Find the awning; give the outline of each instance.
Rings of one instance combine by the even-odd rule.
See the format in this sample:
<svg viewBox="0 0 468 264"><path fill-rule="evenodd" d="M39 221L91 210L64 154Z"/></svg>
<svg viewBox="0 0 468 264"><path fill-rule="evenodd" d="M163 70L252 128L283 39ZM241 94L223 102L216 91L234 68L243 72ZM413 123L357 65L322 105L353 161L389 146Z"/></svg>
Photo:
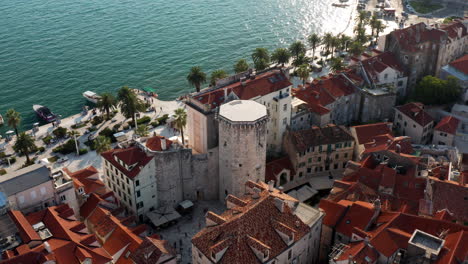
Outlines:
<svg viewBox="0 0 468 264"><path fill-rule="evenodd" d="M145 87L144 86L143 91L150 93L156 93L156 90L154 88L150 87Z"/></svg>
<svg viewBox="0 0 468 264"><path fill-rule="evenodd" d="M192 201L188 200L184 200L186 201L181 201L183 202L179 203L179 207L180 206L184 209L188 209L192 207L193 207L194 203L193 205Z"/></svg>
<svg viewBox="0 0 468 264"><path fill-rule="evenodd" d="M175 220L181 217L181 215L174 209L171 207L167 206L165 207L161 207L151 212L147 212L147 216L153 224L156 227L160 226Z"/></svg>

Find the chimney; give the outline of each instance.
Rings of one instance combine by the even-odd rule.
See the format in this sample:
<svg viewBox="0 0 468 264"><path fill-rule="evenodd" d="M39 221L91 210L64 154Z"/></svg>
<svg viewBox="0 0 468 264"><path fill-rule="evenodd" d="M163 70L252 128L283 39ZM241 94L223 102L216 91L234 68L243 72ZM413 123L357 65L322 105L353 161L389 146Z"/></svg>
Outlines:
<svg viewBox="0 0 468 264"><path fill-rule="evenodd" d="M400 153L401 151L401 145L400 144L396 144L396 153Z"/></svg>
<svg viewBox="0 0 468 264"><path fill-rule="evenodd" d="M257 199L261 196L258 194L262 191L258 188L256 187L253 188L253 193L252 197L253 199Z"/></svg>
<svg viewBox="0 0 468 264"><path fill-rule="evenodd" d="M166 143L166 139L164 138L160 138L161 145L161 149L164 150L166 150L167 146Z"/></svg>
<svg viewBox="0 0 468 264"><path fill-rule="evenodd" d="M273 192L274 188L274 182L275 181L271 180L268 182L268 186L269 192Z"/></svg>
<svg viewBox="0 0 468 264"><path fill-rule="evenodd" d="M43 244L44 244L44 246L48 253L52 254L53 252L50 245L46 240Z"/></svg>
<svg viewBox="0 0 468 264"><path fill-rule="evenodd" d="M281 194L283 193L283 189L285 189L281 186L279 186L278 189Z"/></svg>
<svg viewBox="0 0 468 264"><path fill-rule="evenodd" d="M227 93L227 88L222 89L224 90L224 99L226 102L228 94Z"/></svg>

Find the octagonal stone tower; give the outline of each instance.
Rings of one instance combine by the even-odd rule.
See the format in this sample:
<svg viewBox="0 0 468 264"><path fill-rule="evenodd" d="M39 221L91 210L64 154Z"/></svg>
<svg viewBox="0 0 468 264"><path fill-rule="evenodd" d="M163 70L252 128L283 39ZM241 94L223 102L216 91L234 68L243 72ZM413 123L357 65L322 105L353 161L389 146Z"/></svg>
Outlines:
<svg viewBox="0 0 468 264"><path fill-rule="evenodd" d="M266 107L254 101L246 100L235 100L228 103L221 105L217 118L219 122L219 198L222 202L229 193L239 197L245 194L244 186L246 181L264 180L266 157L266 128L268 117Z"/></svg>

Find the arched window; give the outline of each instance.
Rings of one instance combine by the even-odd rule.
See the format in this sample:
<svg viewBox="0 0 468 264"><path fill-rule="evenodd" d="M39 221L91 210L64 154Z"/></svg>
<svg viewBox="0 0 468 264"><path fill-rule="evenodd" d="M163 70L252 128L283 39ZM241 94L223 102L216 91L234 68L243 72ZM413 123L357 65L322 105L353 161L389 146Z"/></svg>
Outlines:
<svg viewBox="0 0 468 264"><path fill-rule="evenodd" d="M284 185L285 184L288 182L288 178L287 173L283 172L280 176L280 186Z"/></svg>

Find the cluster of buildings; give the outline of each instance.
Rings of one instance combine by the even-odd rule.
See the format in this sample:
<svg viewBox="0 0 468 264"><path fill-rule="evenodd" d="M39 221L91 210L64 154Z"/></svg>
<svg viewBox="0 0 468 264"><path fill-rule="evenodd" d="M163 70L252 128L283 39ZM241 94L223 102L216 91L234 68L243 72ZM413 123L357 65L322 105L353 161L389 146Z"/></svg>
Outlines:
<svg viewBox="0 0 468 264"><path fill-rule="evenodd" d="M397 102L410 94L417 81L425 75L455 76L465 90L467 79L467 19L444 25L428 26L422 23L392 32L380 40L380 48L350 59L346 69L294 87L287 68L271 69L260 72L250 70L219 81L213 86L184 97L187 114L186 144L154 134L121 142L113 149L102 153L102 172L91 166L75 172L65 169L52 171L43 165L34 165L0 177L0 231L1 263L130 263L179 263L183 260L176 248L153 231L175 222L198 201L214 200L224 204L224 212L216 213L207 208L198 232L191 239L191 263L410 263L466 263L468 259L468 130L468 107L456 104L451 110L428 108L414 101L396 107Z"/></svg>

